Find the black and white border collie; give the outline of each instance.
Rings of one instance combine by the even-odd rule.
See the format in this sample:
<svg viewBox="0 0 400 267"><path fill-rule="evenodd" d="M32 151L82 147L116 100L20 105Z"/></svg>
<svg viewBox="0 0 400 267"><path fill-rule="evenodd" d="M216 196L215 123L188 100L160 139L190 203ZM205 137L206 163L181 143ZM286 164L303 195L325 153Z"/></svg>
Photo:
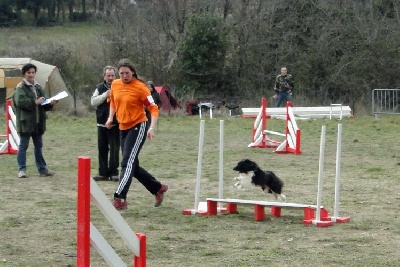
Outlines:
<svg viewBox="0 0 400 267"><path fill-rule="evenodd" d="M253 161L249 159L243 159L237 163L236 167L232 169L239 172L239 177L235 177L236 182L234 186L239 189L241 189L251 184L255 186L260 186L265 193L272 193L277 201L279 199L286 202L286 196L281 193L284 184L282 180L275 175L272 171L264 171Z"/></svg>

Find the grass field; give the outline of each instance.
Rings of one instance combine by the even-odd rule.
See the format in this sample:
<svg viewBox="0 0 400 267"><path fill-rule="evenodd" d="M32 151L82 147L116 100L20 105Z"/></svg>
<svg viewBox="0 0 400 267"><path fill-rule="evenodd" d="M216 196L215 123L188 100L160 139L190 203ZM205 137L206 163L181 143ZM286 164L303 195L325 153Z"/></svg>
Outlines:
<svg viewBox="0 0 400 267"><path fill-rule="evenodd" d="M99 45L97 39L100 34L108 30L106 25L99 23L89 23L70 24L61 26L47 27L26 27L4 28L0 28L0 36L6 36L7 38L0 38L0 57L31 57L34 55L38 56L40 54L53 53L57 52L55 47L59 46L63 46L74 53L72 56L78 59L82 62L90 62L93 58L93 51L99 51L102 49ZM58 66L63 69L66 66ZM33 59L40 60L38 58Z"/></svg>
<svg viewBox="0 0 400 267"><path fill-rule="evenodd" d="M238 214L214 216L182 216L182 209L193 208L198 146L199 118L188 116L163 116L160 121L156 139L145 144L141 154L141 165L171 187L161 208L153 208L154 198L134 179L128 197L129 208L121 213L133 230L147 235L148 266L244 266L398 266L400 261L400 219L398 214L400 198L400 145L399 141L400 117L383 117L378 119L368 116L343 120L342 157L341 173L342 181L340 216L351 216L351 222L326 228L302 225L303 211L283 209L281 218L267 216L266 221L256 222L253 218L253 208L249 206L238 206ZM56 172L56 176L51 178L38 177L35 170L32 145L28 152L28 179L17 179L16 155L0 155L0 266L76 266L76 210L77 156L88 156L92 157L92 174L97 175L97 152L95 116L75 118L53 113L49 114L48 129L44 137L44 154L50 168ZM252 119L223 117L225 121L224 168L224 197L272 201L274 197L262 193L257 187L238 192L233 186L236 174L232 169L236 162L245 157L253 159L265 169L272 170L285 181L284 192L290 202L316 204L320 133L322 124L327 125L322 204L332 213L333 207L337 121L321 120L298 121L302 134L302 155L277 155L270 149L254 149L246 148L251 138ZM219 118L206 121L200 200L218 195L218 176ZM133 256L96 207L92 206L91 220L129 266ZM111 201L116 182L98 182ZM284 131L284 121L270 120L268 129L280 132ZM92 266L106 266L104 260L92 249ZM4 115L0 116L0 126L4 125ZM0 128L0 134L6 131Z"/></svg>

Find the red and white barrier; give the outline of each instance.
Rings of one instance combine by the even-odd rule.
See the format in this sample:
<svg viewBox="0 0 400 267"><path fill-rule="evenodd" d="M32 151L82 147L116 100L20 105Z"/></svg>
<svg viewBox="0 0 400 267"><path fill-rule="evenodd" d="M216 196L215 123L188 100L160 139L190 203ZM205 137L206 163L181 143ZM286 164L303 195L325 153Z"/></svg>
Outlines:
<svg viewBox="0 0 400 267"><path fill-rule="evenodd" d="M276 148L275 153L293 153L297 155L301 154L300 146L301 140L301 131L298 127L293 113L292 105L290 101L287 102L286 111L286 133L281 133L269 130L267 130L267 119L271 118L268 114L267 105L267 100L264 98L262 98L262 105L259 113L256 118L255 122L253 123L252 136L252 143L249 144L248 147L257 148ZM286 138L282 141L278 141L270 139L268 135L273 135L280 136Z"/></svg>
<svg viewBox="0 0 400 267"><path fill-rule="evenodd" d="M276 141L269 138L266 131L267 131L267 119L271 117L267 115L267 100L266 98L262 98L262 103L260 111L257 116L255 122L253 123L252 136L252 143L248 145L248 147L259 148L276 148L281 142ZM280 135L279 133L275 133L275 134Z"/></svg>
<svg viewBox="0 0 400 267"><path fill-rule="evenodd" d="M17 154L20 141L20 139L16 129L16 117L13 111L10 100L6 100L6 134L2 135L0 133L0 136L1 140L5 140L0 143L0 154Z"/></svg>
<svg viewBox="0 0 400 267"><path fill-rule="evenodd" d="M126 222L108 199L104 193L96 183L90 176L91 165L89 157L78 157L78 181L77 212L77 266L90 266L90 244L95 247L98 252L110 266L127 266L108 243L96 228L90 221L90 202L91 198L108 221L118 233L125 243L134 254L133 261L133 266L138 267L146 267L146 234L134 233Z"/></svg>

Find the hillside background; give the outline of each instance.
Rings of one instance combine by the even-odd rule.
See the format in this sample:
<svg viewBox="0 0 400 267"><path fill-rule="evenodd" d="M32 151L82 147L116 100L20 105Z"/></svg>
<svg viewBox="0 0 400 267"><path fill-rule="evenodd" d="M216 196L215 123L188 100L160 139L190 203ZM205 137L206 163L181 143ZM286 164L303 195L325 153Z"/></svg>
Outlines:
<svg viewBox="0 0 400 267"><path fill-rule="evenodd" d="M355 112L368 113L371 109L371 90L378 88L399 88L400 50L400 2L396 0L350 0L346 1L330 0L204 0L200 1L180 0L92 0L15 0L0 0L0 57L28 57L60 67L71 89L84 103L88 103L95 86L102 78L102 68L106 65L116 65L120 58L130 58L135 64L141 78L154 81L158 84L168 84L177 98L181 101L214 95L220 97L239 96L245 105L258 106L262 97L272 97L275 78L282 65L287 67L295 82L295 105L328 105L332 103L342 103L351 107Z"/></svg>

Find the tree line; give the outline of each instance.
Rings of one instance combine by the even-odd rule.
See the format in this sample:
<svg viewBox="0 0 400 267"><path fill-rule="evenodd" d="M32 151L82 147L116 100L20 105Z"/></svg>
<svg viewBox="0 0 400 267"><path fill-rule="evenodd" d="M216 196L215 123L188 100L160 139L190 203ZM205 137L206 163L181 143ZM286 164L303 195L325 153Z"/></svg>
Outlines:
<svg viewBox="0 0 400 267"><path fill-rule="evenodd" d="M56 23L70 21L84 21L97 14L110 14L114 6L119 1L115 0L0 0L0 24L5 25L13 25L32 24L40 26L45 26L51 23ZM29 13L32 16L28 18L24 18L23 13L25 12Z"/></svg>
<svg viewBox="0 0 400 267"><path fill-rule="evenodd" d="M334 102L369 109L372 88L400 88L399 68L400 40L400 2L396 0L252 0L111 0L29 0L0 0L0 6L8 1L14 14L32 13L32 21L40 21L41 16L58 21L90 18L108 24L107 30L97 35L97 42L105 49L90 52L97 62L114 63L121 58L131 58L138 66L139 72L157 82L167 84L174 88L178 98L185 99L216 95L221 97L238 96L258 104L260 97L272 97L274 80L281 66L286 66L295 79L295 101L306 104L323 105ZM76 63L89 71L99 71L76 59ZM67 73L73 81L77 74ZM77 82L76 89L84 90Z"/></svg>

